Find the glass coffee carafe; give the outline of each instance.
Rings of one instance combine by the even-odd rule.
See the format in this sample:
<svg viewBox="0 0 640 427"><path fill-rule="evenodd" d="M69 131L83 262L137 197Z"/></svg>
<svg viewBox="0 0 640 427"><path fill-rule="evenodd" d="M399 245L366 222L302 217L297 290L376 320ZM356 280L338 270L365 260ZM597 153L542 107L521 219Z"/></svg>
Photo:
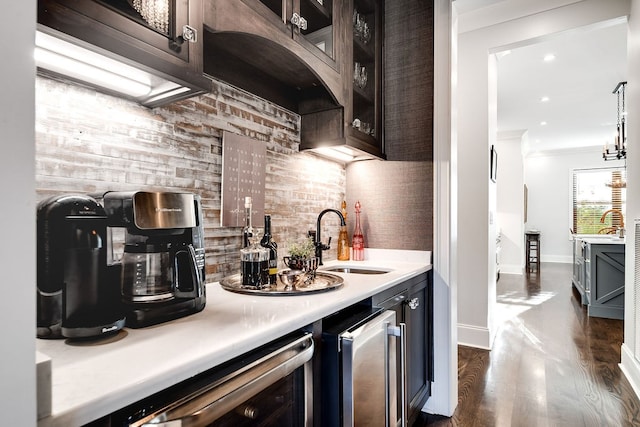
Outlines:
<svg viewBox="0 0 640 427"><path fill-rule="evenodd" d="M172 298L173 294L172 277L172 264L169 249L166 243L139 243L126 245L123 253L122 284L122 297L131 301L155 301Z"/></svg>

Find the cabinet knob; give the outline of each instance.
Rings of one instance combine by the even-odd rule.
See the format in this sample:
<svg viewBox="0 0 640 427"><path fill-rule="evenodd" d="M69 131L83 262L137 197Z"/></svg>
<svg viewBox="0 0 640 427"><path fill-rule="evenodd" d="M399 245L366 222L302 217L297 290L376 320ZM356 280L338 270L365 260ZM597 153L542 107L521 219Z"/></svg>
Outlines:
<svg viewBox="0 0 640 427"><path fill-rule="evenodd" d="M407 306L408 305L410 309L414 310L418 308L420 304L420 302L419 298L413 298L407 302Z"/></svg>
<svg viewBox="0 0 640 427"><path fill-rule="evenodd" d="M300 29L298 30L306 30L307 28L307 20L299 15L299 14L294 12L290 20L291 24L292 24Z"/></svg>
<svg viewBox="0 0 640 427"><path fill-rule="evenodd" d="M188 25L184 25L183 28L182 37L185 41L192 42L197 42L197 29L193 27Z"/></svg>

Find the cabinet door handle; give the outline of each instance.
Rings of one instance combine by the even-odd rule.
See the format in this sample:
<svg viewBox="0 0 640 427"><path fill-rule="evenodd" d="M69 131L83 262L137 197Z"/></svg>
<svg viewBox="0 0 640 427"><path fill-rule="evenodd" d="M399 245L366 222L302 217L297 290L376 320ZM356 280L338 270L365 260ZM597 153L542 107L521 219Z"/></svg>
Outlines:
<svg viewBox="0 0 640 427"><path fill-rule="evenodd" d="M299 15L297 12L294 12L290 20L291 24L292 24L300 29L298 30L306 30L307 28L307 20Z"/></svg>
<svg viewBox="0 0 640 427"><path fill-rule="evenodd" d="M183 28L182 34L182 38L186 41L191 42L197 42L197 29L193 27L188 25L184 25Z"/></svg>
<svg viewBox="0 0 640 427"><path fill-rule="evenodd" d="M420 302L419 298L415 297L417 298L413 298L407 302L408 305L411 310L414 310L418 308L420 304Z"/></svg>
<svg viewBox="0 0 640 427"><path fill-rule="evenodd" d="M299 27L300 23L300 15L297 13L293 13L293 14L290 20L291 24L292 24L297 27Z"/></svg>
<svg viewBox="0 0 640 427"><path fill-rule="evenodd" d="M407 340L406 323L399 323L398 326L388 326L388 334L400 338L400 392L401 396L400 421L400 427L407 427L408 403L407 396L408 398L407 381ZM387 425L395 425L395 421L394 423Z"/></svg>
<svg viewBox="0 0 640 427"><path fill-rule="evenodd" d="M299 29L302 30L306 30L307 28L307 20L305 18L301 17L300 16L300 20Z"/></svg>

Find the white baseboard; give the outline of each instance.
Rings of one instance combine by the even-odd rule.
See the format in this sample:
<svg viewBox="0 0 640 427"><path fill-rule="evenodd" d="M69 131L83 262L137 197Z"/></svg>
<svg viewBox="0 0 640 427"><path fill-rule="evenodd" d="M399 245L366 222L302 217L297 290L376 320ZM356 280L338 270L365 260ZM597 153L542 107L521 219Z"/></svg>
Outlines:
<svg viewBox="0 0 640 427"><path fill-rule="evenodd" d="M547 262L552 263L573 263L573 255L542 255L541 258L541 262L543 263Z"/></svg>
<svg viewBox="0 0 640 427"><path fill-rule="evenodd" d="M500 268L501 274L523 274L524 270L524 266L522 265L510 264L500 264Z"/></svg>
<svg viewBox="0 0 640 427"><path fill-rule="evenodd" d="M631 385L637 396L640 397L640 365L635 357L634 357L632 349L628 347L624 342L621 348L621 362L619 365L622 371L627 379Z"/></svg>
<svg viewBox="0 0 640 427"><path fill-rule="evenodd" d="M471 325L467 325L458 323L458 344L471 347L489 350L491 349L491 339L489 329L485 327L479 327Z"/></svg>

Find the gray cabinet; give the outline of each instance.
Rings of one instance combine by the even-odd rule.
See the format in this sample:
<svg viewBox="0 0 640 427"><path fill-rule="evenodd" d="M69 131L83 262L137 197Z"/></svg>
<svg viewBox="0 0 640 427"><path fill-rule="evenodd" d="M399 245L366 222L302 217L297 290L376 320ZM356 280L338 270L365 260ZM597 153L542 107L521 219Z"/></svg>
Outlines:
<svg viewBox="0 0 640 427"><path fill-rule="evenodd" d="M580 238L574 237L573 254L573 268L572 283L580 295L582 304L587 304L587 301L583 282L584 270L583 242Z"/></svg>
<svg viewBox="0 0 640 427"><path fill-rule="evenodd" d="M625 246L622 241L613 243L605 238L595 237L587 237L585 238L574 238L573 269L572 284L580 295L581 303L587 306L588 316L618 319L624 319L625 257Z"/></svg>
<svg viewBox="0 0 640 427"><path fill-rule="evenodd" d="M585 263L585 276L589 284L590 296L588 307L588 315L594 317L602 317L616 319L624 319L625 263L625 244L589 244L590 248L589 263Z"/></svg>

